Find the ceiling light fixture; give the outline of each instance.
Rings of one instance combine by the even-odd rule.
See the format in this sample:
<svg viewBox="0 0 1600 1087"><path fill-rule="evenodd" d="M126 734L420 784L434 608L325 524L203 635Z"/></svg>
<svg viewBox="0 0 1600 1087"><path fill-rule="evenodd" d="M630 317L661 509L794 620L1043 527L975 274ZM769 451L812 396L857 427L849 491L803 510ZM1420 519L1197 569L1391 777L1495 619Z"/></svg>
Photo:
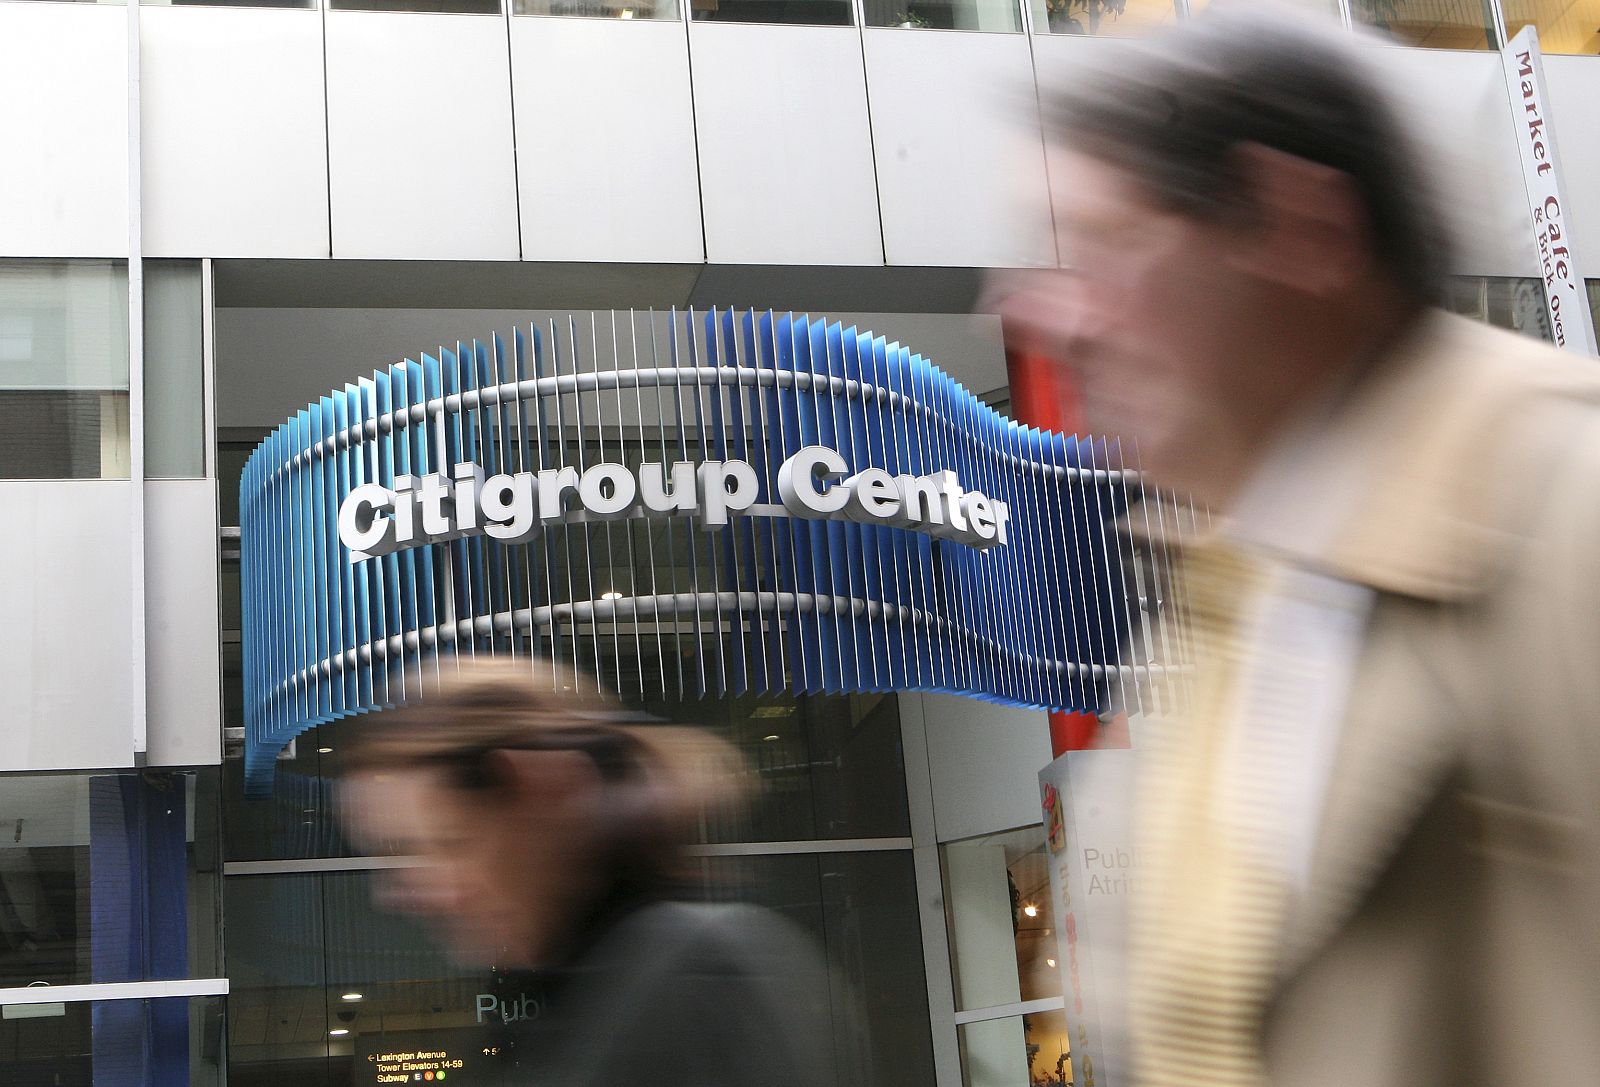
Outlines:
<svg viewBox="0 0 1600 1087"><path fill-rule="evenodd" d="M1055 958L1046 958L1047 966L1051 968L1055 968L1057 964Z"/></svg>
<svg viewBox="0 0 1600 1087"><path fill-rule="evenodd" d="M364 994L357 992L348 992L341 995L341 1000L348 1002L357 1002L364 999Z"/></svg>
<svg viewBox="0 0 1600 1087"><path fill-rule="evenodd" d="M1023 908L1023 913L1030 918L1034 918L1038 916L1039 912L1039 908L1034 903L1028 903Z"/></svg>
<svg viewBox="0 0 1600 1087"><path fill-rule="evenodd" d="M329 1037L338 1037L347 1035L351 1032L345 1028L336 1028L329 1031Z"/></svg>
<svg viewBox="0 0 1600 1087"><path fill-rule="evenodd" d="M602 593L600 599L603 601L609 601L621 599L623 594L615 590Z"/></svg>
<svg viewBox="0 0 1600 1087"><path fill-rule="evenodd" d="M329 754L333 753L333 748L324 746L317 749L317 754Z"/></svg>
<svg viewBox="0 0 1600 1087"><path fill-rule="evenodd" d="M779 734L769 734L763 737L763 741L775 741L781 738Z"/></svg>

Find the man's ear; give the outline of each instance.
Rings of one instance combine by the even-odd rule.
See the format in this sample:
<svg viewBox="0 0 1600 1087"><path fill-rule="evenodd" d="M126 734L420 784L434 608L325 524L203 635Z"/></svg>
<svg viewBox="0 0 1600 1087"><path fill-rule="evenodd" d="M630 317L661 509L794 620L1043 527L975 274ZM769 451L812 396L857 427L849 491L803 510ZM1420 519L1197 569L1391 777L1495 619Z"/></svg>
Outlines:
<svg viewBox="0 0 1600 1087"><path fill-rule="evenodd" d="M485 755L484 772L517 804L528 804L552 815L587 796L601 781L592 759L581 752L569 750L543 750L499 749Z"/></svg>
<svg viewBox="0 0 1600 1087"><path fill-rule="evenodd" d="M1351 285L1365 273L1372 256L1372 231L1369 217L1350 177L1342 171L1251 142L1232 151L1243 198L1255 218L1248 228L1251 236L1230 253L1230 261L1245 272L1272 283L1319 297L1327 297Z"/></svg>

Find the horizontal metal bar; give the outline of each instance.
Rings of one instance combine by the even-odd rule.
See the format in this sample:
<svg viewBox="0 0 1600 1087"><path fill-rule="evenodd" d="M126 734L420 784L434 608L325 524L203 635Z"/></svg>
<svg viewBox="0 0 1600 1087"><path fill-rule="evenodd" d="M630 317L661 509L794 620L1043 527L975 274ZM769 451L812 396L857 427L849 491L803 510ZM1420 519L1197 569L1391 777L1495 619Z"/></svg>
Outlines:
<svg viewBox="0 0 1600 1087"><path fill-rule="evenodd" d="M299 690L315 678L328 677L371 662L436 648L440 644L499 633L524 632L560 623L591 624L601 621L648 621L651 612L664 616L759 612L783 616L796 612L884 618L955 633L1030 667L1049 667L1060 673L1072 672L1098 679L1112 671L1127 676L1185 673L1186 666L1154 663L1106 665L1072 661L1046 661L1023 654L952 620L918 609L864 598L796 593L742 592L725 591L624 597L611 600L579 601L475 616L390 636L321 660L278 682L276 694Z"/></svg>
<svg viewBox="0 0 1600 1087"><path fill-rule="evenodd" d="M340 857L224 862L223 876L244 876L380 870L428 866L429 862L424 858L413 856L384 856L380 857Z"/></svg>
<svg viewBox="0 0 1600 1087"><path fill-rule="evenodd" d="M911 850L913 841L908 837L882 837L876 838L713 844L692 846L686 851L695 856L746 856ZM224 876L247 876L368 871L428 866L430 861L418 856L384 856L380 857L319 858L226 862L223 867Z"/></svg>
<svg viewBox="0 0 1600 1087"><path fill-rule="evenodd" d="M1064 1009L1064 999L1060 997L1049 997L1032 1000L965 1011L958 1011L955 1015L955 1022L958 1026L1035 1013Z"/></svg>
<svg viewBox="0 0 1600 1087"><path fill-rule="evenodd" d="M695 856L746 856L835 853L907 850L912 849L912 839L908 837L885 837L877 838L713 844L690 846L686 852Z"/></svg>
<svg viewBox="0 0 1600 1087"><path fill-rule="evenodd" d="M191 979L59 985L46 985L0 988L0 1005L16 1005L90 1002L111 1000L156 999L224 995L229 994L229 979L224 978Z"/></svg>

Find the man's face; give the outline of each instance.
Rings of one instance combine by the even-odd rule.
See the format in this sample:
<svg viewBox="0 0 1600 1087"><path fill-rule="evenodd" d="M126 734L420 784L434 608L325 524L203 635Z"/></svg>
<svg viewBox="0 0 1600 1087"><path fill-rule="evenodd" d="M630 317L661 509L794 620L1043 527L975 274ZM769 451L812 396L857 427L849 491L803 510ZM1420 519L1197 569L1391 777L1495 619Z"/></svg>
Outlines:
<svg viewBox="0 0 1600 1087"><path fill-rule="evenodd" d="M400 852L414 859L414 866L376 872L374 898L382 908L423 918L453 955L462 964L533 968L562 940L592 881L593 844L579 820L573 818L575 796L551 795L540 805L518 790L467 792L450 786L436 770L419 769L367 771L343 782L341 799L344 817L357 842L378 852ZM525 753L528 759L559 759L567 753Z"/></svg>
<svg viewBox="0 0 1600 1087"><path fill-rule="evenodd" d="M1137 441L1142 463L1164 483L1187 488L1212 438L1249 396L1247 350L1259 335L1258 316L1263 303L1257 284L1228 259L1242 232L1238 228L1205 222L1159 206L1129 172L1086 155L1068 154L1052 170L1057 199L1057 233L1064 271L1028 273L1005 285L1005 316L1075 374L1088 432Z"/></svg>

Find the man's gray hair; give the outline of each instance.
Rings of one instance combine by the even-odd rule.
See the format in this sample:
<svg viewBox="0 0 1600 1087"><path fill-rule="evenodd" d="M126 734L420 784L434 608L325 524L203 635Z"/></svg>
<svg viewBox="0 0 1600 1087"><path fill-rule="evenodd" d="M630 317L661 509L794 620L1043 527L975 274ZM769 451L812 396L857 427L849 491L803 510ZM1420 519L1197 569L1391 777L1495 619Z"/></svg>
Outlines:
<svg viewBox="0 0 1600 1087"><path fill-rule="evenodd" d="M1250 199L1237 172L1237 147L1254 143L1336 169L1350 178L1369 218L1374 256L1399 287L1420 302L1433 302L1442 295L1451 249L1425 169L1390 101L1370 74L1371 60L1349 32L1297 13L1251 7L1211 12L1108 57L1044 103L1046 128L1064 145L1133 172L1159 201L1182 212L1209 219L1250 216Z"/></svg>

